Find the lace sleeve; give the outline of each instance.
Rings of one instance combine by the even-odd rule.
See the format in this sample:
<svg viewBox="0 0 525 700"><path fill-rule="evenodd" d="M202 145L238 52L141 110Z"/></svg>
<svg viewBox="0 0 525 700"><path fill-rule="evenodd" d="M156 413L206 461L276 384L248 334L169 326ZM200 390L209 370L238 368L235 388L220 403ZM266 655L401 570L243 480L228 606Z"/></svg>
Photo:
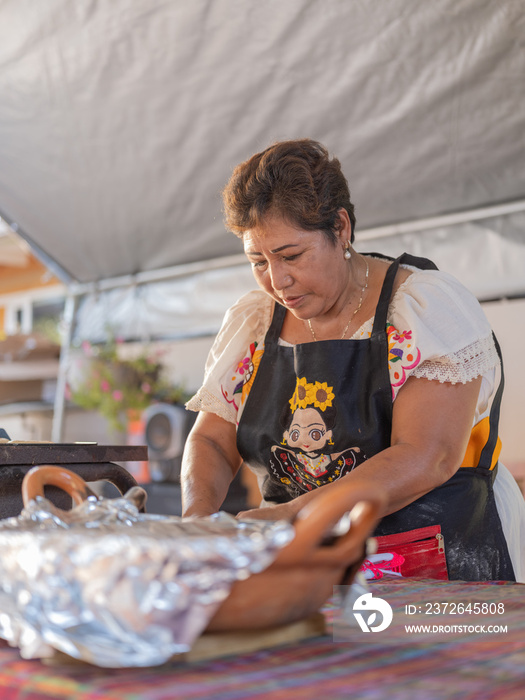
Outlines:
<svg viewBox="0 0 525 700"><path fill-rule="evenodd" d="M499 360L492 336L475 341L460 351L438 358L422 362L414 371L414 376L431 380L437 380L441 382L464 383L471 381L476 377L485 375L497 366Z"/></svg>

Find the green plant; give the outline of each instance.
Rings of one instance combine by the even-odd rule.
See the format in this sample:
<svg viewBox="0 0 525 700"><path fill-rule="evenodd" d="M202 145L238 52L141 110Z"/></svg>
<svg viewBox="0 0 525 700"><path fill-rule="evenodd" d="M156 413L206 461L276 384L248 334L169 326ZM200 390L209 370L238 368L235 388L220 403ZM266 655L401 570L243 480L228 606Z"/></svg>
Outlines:
<svg viewBox="0 0 525 700"><path fill-rule="evenodd" d="M69 391L71 401L86 409L97 411L107 419L112 428L121 431L126 427L126 417L129 412L141 412L154 402L180 403L188 398L182 387L171 384L164 376L164 368L160 359L144 351L132 359L119 357L118 349L120 344L114 339L103 346L95 346L85 341L82 345L84 356L84 369L81 382Z"/></svg>

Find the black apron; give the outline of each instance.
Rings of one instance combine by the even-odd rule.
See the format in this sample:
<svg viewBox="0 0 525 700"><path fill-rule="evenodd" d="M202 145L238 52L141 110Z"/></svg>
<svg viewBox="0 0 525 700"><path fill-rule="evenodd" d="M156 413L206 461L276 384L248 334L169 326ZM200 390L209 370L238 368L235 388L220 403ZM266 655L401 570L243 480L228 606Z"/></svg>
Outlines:
<svg viewBox="0 0 525 700"><path fill-rule="evenodd" d="M404 254L391 264L386 274L376 311L370 338L311 342L289 347L278 344L286 309L276 303L272 322L266 336L263 355L238 426L237 447L244 461L256 474L263 475L262 494L266 501L277 503L287 502L304 493L341 478L365 460L390 446L393 402L388 359L387 315L395 277L401 263L424 269L438 269L431 261ZM477 466L460 468L456 474L444 484L400 510L383 518L374 534L387 535L439 524L444 538L449 578L468 580L516 580L494 498L493 487L497 466L491 470L492 458L498 435L499 408L503 386L503 370L501 381L493 401L490 417L490 434Z"/></svg>

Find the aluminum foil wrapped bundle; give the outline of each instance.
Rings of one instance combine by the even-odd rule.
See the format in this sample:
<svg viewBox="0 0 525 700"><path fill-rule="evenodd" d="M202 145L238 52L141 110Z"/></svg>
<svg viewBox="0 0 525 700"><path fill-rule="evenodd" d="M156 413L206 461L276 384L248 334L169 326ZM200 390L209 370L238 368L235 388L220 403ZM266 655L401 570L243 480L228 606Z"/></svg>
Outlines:
<svg viewBox="0 0 525 700"><path fill-rule="evenodd" d="M188 651L227 596L233 584L267 568L281 549L294 538L294 528L286 522L240 521L225 513L197 519L141 514L134 502L137 493L122 498L99 500L92 496L69 512L62 511L40 496L30 502L18 517L0 521L0 548L2 552L2 570L0 576L0 636L19 647L24 658L46 657L58 650L76 658L104 667L149 666L163 663L174 655Z"/></svg>

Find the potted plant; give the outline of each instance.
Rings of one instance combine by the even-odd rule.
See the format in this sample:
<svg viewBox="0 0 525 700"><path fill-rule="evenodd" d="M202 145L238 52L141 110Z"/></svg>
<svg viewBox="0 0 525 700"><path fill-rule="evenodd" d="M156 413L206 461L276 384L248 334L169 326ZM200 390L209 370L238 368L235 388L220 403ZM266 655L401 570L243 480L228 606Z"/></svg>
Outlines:
<svg viewBox="0 0 525 700"><path fill-rule="evenodd" d="M88 410L95 410L105 417L113 429L124 431L130 419L134 418L154 402L179 403L186 401L187 396L182 388L169 382L165 376L164 367L159 357L144 350L134 358L122 358L119 353L119 342L113 339L103 346L95 346L86 341L82 343L83 356L81 377L69 391L69 398L78 405Z"/></svg>

